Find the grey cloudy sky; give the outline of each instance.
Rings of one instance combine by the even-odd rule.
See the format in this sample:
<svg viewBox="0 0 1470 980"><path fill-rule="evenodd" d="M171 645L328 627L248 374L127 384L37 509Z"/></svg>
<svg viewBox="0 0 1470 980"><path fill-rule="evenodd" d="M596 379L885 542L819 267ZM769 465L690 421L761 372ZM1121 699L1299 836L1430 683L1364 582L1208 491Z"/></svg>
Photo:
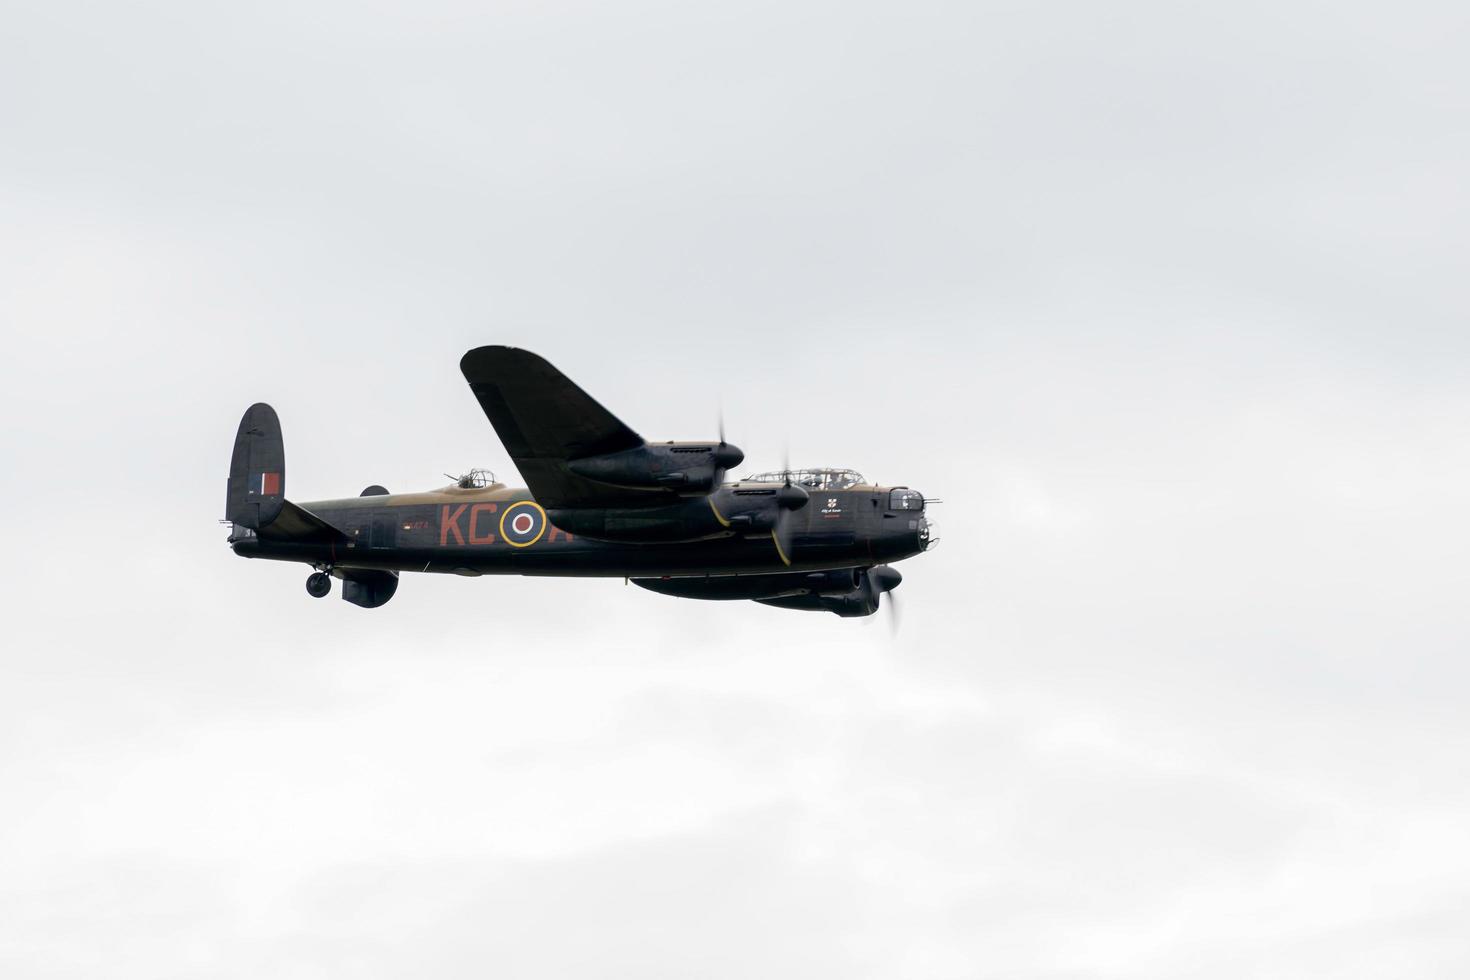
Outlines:
<svg viewBox="0 0 1470 980"><path fill-rule="evenodd" d="M0 666L0 973L7 977L563 977L1288 978L1463 977L1470 969L1470 721L1466 721L1470 464L1467 7L1448 3L786 3L0 4L0 288L6 636ZM707 438L720 405L754 468L794 460L842 464L943 497L940 549L905 564L903 631L750 605L680 602L608 581L410 579L375 612L305 596L300 568L234 559L218 527L231 435L245 405L267 399L282 413L294 499L429 487L472 464L514 473L455 368L462 351L507 342L542 352L647 436Z"/></svg>

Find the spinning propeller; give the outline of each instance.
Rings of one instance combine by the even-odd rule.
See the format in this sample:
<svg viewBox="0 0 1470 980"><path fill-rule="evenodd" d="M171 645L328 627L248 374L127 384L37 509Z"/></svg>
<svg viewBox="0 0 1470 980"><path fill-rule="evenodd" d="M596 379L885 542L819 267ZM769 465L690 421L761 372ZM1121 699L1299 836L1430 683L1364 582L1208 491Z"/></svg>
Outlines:
<svg viewBox="0 0 1470 980"><path fill-rule="evenodd" d="M711 493L718 491L724 480L726 471L740 465L745 458L742 450L726 441L724 414L721 408L718 419L719 444L711 453L715 468L711 483Z"/></svg>
<svg viewBox="0 0 1470 980"><path fill-rule="evenodd" d="M793 512L802 508L809 502L810 497L806 490L792 484L788 445L783 453L783 462L784 484L777 492L775 498L777 506L775 522L772 532L772 538L777 548L779 557L785 565L791 566L794 529L794 521Z"/></svg>
<svg viewBox="0 0 1470 980"><path fill-rule="evenodd" d="M890 609L889 619L891 632L896 635L900 624L899 607L895 590L902 581L903 577L899 571L887 565L878 565L866 571L867 587L871 594L871 599L875 607L880 607L884 604L881 600L886 592L886 602Z"/></svg>

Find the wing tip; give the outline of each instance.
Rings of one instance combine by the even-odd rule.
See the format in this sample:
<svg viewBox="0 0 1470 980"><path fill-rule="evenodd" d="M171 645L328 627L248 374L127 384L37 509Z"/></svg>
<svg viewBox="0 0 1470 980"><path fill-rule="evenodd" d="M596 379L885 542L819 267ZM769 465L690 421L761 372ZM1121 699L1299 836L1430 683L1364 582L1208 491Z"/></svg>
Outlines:
<svg viewBox="0 0 1470 980"><path fill-rule="evenodd" d="M544 358L528 350L506 345L486 345L468 350L461 358L460 367L462 374L471 382L482 380L506 368L525 367L535 364L550 364Z"/></svg>

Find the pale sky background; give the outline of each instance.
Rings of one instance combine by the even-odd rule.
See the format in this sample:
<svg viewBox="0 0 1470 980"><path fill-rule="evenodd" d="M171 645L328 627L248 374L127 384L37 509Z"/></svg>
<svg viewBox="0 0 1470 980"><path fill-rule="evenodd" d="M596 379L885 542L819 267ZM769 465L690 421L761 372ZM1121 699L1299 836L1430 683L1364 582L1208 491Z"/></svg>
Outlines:
<svg viewBox="0 0 1470 980"><path fill-rule="evenodd" d="M1460 978L1470 974L1470 540L1469 9L1462 3L926 3L100 4L0 1L0 283L5 637L0 659L0 975L9 978L1159 978ZM293 499L432 487L472 464L516 475L456 369L464 349L507 342L541 352L649 438L709 438L720 404L753 469L793 461L844 465L942 497L940 549L902 564L903 631L832 616L670 599L608 581L413 578L379 611L306 596L303 568L234 558L219 525L232 435L249 402L272 401L284 424Z"/></svg>

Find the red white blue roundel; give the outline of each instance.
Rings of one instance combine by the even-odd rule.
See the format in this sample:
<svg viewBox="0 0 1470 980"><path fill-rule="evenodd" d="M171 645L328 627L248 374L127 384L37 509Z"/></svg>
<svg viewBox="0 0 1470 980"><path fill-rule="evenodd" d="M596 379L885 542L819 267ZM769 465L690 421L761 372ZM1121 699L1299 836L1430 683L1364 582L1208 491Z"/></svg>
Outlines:
<svg viewBox="0 0 1470 980"><path fill-rule="evenodd" d="M545 532L547 525L547 518L541 506L533 501L521 501L511 505L503 512L499 524L502 538L513 547L526 547L535 543Z"/></svg>

